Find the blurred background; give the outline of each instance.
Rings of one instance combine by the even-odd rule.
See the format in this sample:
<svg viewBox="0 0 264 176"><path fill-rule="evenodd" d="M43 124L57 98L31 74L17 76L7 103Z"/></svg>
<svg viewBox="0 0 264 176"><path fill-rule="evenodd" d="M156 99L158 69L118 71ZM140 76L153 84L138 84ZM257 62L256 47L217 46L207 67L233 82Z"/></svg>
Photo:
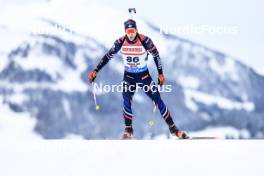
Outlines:
<svg viewBox="0 0 264 176"><path fill-rule="evenodd" d="M237 0L227 1L194 0L180 1L165 0L159 2L135 0L131 1L97 0L32 0L22 1L16 0L6 1L0 0L0 138L53 139L71 138L92 139L119 139L123 131L122 102L121 94L116 92L111 93L97 92L97 99L100 109L96 110L93 99L93 92L86 79L87 73L94 68L116 39L124 35L123 22L129 18L128 8L133 7L137 9L136 21L140 32L152 38L160 53L164 71L168 84L172 85L172 93L162 93L162 98L167 105L178 127L187 131L192 135L213 136L244 139L251 138L262 139L264 134L264 60L261 54L264 48L263 37L264 23L262 19L263 15L263 2L256 0L247 0L242 2ZM166 126L158 111L153 113L153 103L141 92L135 95L133 103L135 137L139 139L150 139L167 138L169 134ZM96 83L110 84L120 84L124 72L121 58L118 54L102 70L96 79ZM157 80L157 71L151 56L148 63L154 80Z"/></svg>

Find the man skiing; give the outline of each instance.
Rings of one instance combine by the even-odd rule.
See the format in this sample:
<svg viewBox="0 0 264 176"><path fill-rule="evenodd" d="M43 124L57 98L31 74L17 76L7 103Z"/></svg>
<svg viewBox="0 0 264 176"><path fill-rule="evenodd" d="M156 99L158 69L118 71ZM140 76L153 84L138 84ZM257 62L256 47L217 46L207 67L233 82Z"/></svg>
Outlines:
<svg viewBox="0 0 264 176"><path fill-rule="evenodd" d="M133 115L131 107L132 99L136 89L135 85L139 84L145 86L151 86L155 84L150 75L148 69L146 59L149 53L151 53L154 59L155 64L157 68L159 76L158 79L160 86L164 85L165 81L165 77L164 77L160 58L159 53L156 47L150 38L142 34L138 34L136 22L132 19L128 19L124 24L125 30L126 35L122 37L115 41L113 47L106 53L97 66L94 70L89 73L88 78L89 82L92 83L96 77L97 73L105 66L112 57L121 50L122 57L124 62L125 69L123 81L123 90L122 94L123 98L123 112L125 127L123 135L123 139L131 139L133 136L133 132L132 123ZM149 89L145 92L157 106L163 118L167 124L169 128L171 134L176 136L181 139L188 139L189 137L186 133L178 129L175 124L167 107L161 99L160 94L158 90Z"/></svg>

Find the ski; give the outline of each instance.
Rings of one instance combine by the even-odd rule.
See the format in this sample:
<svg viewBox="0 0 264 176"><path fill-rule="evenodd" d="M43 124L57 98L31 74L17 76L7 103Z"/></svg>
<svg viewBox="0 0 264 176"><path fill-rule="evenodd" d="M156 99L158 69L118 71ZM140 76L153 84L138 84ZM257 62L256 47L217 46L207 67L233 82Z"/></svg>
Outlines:
<svg viewBox="0 0 264 176"><path fill-rule="evenodd" d="M188 139L192 140L197 140L210 139L221 139L217 137L212 137L198 136L200 137L196 136L191 137Z"/></svg>

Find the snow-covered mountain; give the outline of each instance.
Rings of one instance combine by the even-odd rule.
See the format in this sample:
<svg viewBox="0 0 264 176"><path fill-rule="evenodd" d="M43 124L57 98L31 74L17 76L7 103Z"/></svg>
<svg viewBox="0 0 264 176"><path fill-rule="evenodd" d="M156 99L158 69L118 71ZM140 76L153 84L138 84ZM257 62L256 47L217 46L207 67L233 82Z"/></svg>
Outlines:
<svg viewBox="0 0 264 176"><path fill-rule="evenodd" d="M73 134L89 139L118 138L123 131L122 104L122 96L118 93L102 93L98 95L97 100L101 107L99 111L95 110L92 91L87 83L86 78L87 73L95 67L100 59L117 38L123 35L123 21L129 17L126 13L117 11L97 1L71 0L66 2L61 0L44 1L16 6L12 5L4 10L0 18L0 34L1 38L0 47L0 95L3 107L7 106L18 115L27 113L36 120L34 130L44 138L63 138ZM189 131L200 131L208 128L225 127L246 131L246 137L257 138L263 138L264 132L264 77L258 74L252 69L225 54L176 36L168 35L161 35L158 28L149 21L137 18L139 31L151 37L160 51L165 74L167 78L167 83L172 85L172 93L162 93L162 97L169 108L178 126ZM134 123L135 135L139 138L153 137L162 134L167 134L168 130L159 113L152 113L152 102L142 93L138 93L135 97L133 107L135 115ZM121 57L117 56L100 72L96 81L105 84L119 84L122 80L123 69ZM154 79L157 76L154 64L150 57L149 66ZM155 121L155 125L148 125L150 120ZM1 118L8 118L4 115L1 110Z"/></svg>

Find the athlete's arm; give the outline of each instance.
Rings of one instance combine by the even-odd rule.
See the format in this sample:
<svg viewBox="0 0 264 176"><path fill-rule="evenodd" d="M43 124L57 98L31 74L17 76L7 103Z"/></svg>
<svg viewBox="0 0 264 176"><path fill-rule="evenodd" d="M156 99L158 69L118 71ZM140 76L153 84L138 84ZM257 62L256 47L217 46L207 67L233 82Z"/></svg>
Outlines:
<svg viewBox="0 0 264 176"><path fill-rule="evenodd" d="M104 55L97 66L94 70L97 72L99 72L109 61L113 56L119 52L122 46L122 45L124 38L125 37L122 37L120 38L114 42L114 44L110 50Z"/></svg>
<svg viewBox="0 0 264 176"><path fill-rule="evenodd" d="M158 79L158 83L159 85L163 85L165 82L165 78L163 74L163 71L161 61L159 54L159 53L156 47L150 38L146 36L145 35L142 41L142 43L143 43L145 47L148 51L153 56L155 64L157 68L159 76Z"/></svg>
<svg viewBox="0 0 264 176"><path fill-rule="evenodd" d="M92 83L96 77L98 72L103 68L116 53L118 53L122 46L123 40L124 42L124 37L122 37L120 38L114 42L114 44L110 50L104 55L95 69L88 74L88 79L90 83Z"/></svg>
<svg viewBox="0 0 264 176"><path fill-rule="evenodd" d="M159 54L159 53L156 47L152 41L149 37L145 36L142 42L143 42L145 46L149 53L151 53L152 57L153 56L155 64L157 68L159 75L163 74L162 66L161 61Z"/></svg>

